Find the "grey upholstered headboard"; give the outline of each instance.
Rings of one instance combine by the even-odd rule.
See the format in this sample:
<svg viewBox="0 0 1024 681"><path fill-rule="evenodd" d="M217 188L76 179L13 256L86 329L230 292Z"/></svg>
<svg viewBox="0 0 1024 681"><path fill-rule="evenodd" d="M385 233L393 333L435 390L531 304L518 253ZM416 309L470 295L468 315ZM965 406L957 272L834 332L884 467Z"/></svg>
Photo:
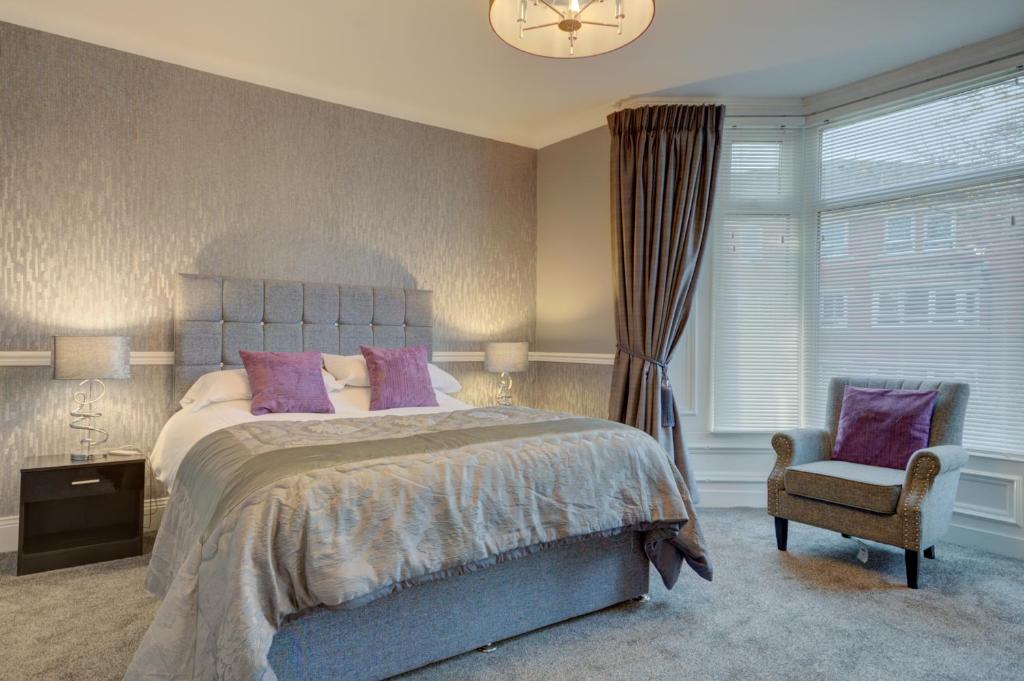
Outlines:
<svg viewBox="0 0 1024 681"><path fill-rule="evenodd" d="M336 354L358 354L360 345L395 347L418 345L432 346L433 309L431 291L252 279L235 279L212 276L180 274L177 281L174 327L174 404L178 402L195 380L202 374L222 368L242 366L239 349L287 352L310 350Z"/></svg>

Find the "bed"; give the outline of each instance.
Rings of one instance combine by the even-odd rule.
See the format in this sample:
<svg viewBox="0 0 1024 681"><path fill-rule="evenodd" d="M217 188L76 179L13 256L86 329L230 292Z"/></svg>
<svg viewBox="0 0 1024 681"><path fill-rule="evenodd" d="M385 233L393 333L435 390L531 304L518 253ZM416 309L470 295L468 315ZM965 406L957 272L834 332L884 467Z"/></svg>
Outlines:
<svg viewBox="0 0 1024 681"><path fill-rule="evenodd" d="M509 637L645 595L651 563L670 588L686 563L706 579L712 571L682 477L651 437L620 424L516 407L475 408L440 393L438 407L368 412L368 389L348 388L331 396L336 414L251 416L243 400L214 405L197 414L177 413L167 424L154 452L154 468L172 491L151 561L146 587L164 599L125 678L202 679L224 678L380 680ZM432 344L432 300L427 291L180 275L176 299L174 388L177 401L202 374L240 365L239 349L355 354L360 344L396 347Z"/></svg>

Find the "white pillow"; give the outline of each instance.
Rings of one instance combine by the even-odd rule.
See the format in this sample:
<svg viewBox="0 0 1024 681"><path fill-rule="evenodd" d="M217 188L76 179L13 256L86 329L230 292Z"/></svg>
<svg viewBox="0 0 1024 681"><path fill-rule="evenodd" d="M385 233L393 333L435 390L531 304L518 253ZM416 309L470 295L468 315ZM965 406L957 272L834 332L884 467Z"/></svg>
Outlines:
<svg viewBox="0 0 1024 681"><path fill-rule="evenodd" d="M452 375L432 363L428 363L428 370L430 375L432 386L437 391L448 394L455 393L461 391L462 387L459 381Z"/></svg>
<svg viewBox="0 0 1024 681"><path fill-rule="evenodd" d="M327 354L323 354L325 368L343 387L369 387L369 378L365 358L361 355L350 355L346 356ZM428 362L428 370L430 375L432 387L436 390L448 394L462 391L462 386L456 378L436 365Z"/></svg>
<svg viewBox="0 0 1024 681"><path fill-rule="evenodd" d="M200 377L190 388L180 402L181 407L194 413L212 404L236 400L248 400L252 399L251 389L245 369L232 369L210 372ZM328 393L341 391L345 386L335 379L333 375L322 369L321 371Z"/></svg>
<svg viewBox="0 0 1024 681"><path fill-rule="evenodd" d="M346 356L330 354L323 354L324 365L326 370L341 384L346 387L369 387L368 371L365 359L362 355L350 355Z"/></svg>

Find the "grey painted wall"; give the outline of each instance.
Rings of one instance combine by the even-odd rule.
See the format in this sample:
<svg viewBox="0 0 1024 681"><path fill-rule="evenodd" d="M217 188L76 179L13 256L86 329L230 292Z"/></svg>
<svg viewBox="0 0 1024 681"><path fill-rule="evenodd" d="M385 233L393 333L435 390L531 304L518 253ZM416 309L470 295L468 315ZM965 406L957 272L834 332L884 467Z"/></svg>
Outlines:
<svg viewBox="0 0 1024 681"><path fill-rule="evenodd" d="M533 339L535 319L536 151L297 96L19 27L0 24L0 350L47 350L53 334L96 333L130 334L134 350L170 350L173 276L180 271L242 276L427 288L435 290L436 350L478 349L486 339ZM72 384L52 381L47 368L0 368L0 516L17 513L17 467L26 456L63 452L72 445L65 418ZM105 417L116 441L151 444L170 411L169 367L135 367L131 381L111 382ZM457 365L471 401L489 400L492 379L471 366Z"/></svg>
<svg viewBox="0 0 1024 681"><path fill-rule="evenodd" d="M540 149L538 153L537 182L537 309L536 348L541 351L560 352L611 353L615 349L614 299L610 210L610 134L606 126ZM607 365L549 364L541 367L532 375L531 398L537 407L607 418L612 367Z"/></svg>
<svg viewBox="0 0 1024 681"><path fill-rule="evenodd" d="M537 349L552 352L610 353L615 346L613 270L612 266L610 212L610 134L606 126L541 149L538 153L537 182Z"/></svg>
<svg viewBox="0 0 1024 681"><path fill-rule="evenodd" d="M611 224L610 169L610 131L604 126L541 149L538 153L537 182L537 349L553 352L613 353L616 346ZM534 375L531 396L540 407L607 418L612 367L605 365L564 364L548 365ZM696 377L683 352L679 352L669 367L681 411L694 408L685 400ZM695 336L692 323L682 341L685 348Z"/></svg>

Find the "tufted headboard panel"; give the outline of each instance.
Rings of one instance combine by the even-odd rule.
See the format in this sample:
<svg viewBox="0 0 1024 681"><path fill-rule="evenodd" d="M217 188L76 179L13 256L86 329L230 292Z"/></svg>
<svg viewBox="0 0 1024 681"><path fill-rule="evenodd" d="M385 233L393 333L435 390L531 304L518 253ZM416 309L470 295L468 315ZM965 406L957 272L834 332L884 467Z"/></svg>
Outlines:
<svg viewBox="0 0 1024 681"><path fill-rule="evenodd" d="M178 402L196 379L205 373L227 367L242 367L239 350L259 350L285 352L314 351L336 354L358 354L360 345L395 347L424 345L431 349L433 319L432 292L412 289L367 287L254 279L235 279L212 276L180 274L177 280L174 320L174 405Z"/></svg>

